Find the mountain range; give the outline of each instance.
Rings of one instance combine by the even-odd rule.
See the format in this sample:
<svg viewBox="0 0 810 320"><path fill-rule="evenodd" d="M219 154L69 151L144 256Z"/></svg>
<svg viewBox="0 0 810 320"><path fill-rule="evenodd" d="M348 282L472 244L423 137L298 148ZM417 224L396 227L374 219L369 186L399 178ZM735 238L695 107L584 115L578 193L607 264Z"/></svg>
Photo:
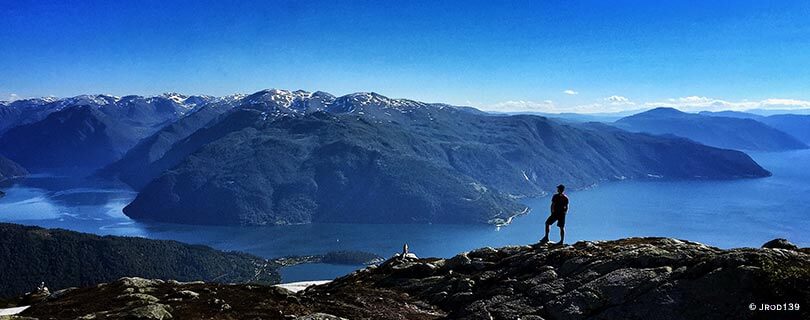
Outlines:
<svg viewBox="0 0 810 320"><path fill-rule="evenodd" d="M150 136L143 139L119 159L100 170L99 176L110 178L116 178L139 190L156 176L171 168L165 160L160 163L156 163L171 149L174 144L196 132L220 115L233 108L240 97L233 96L225 99L219 99L203 105L189 113L184 117L162 128Z"/></svg>
<svg viewBox="0 0 810 320"><path fill-rule="evenodd" d="M140 179L148 182L124 212L135 219L200 224L289 224L317 222L414 223L503 223L527 209L517 198L543 194L562 182L578 188L606 180L663 178L668 179L721 179L759 177L770 175L744 153L707 147L684 139L631 133L596 124L564 124L544 117L524 115L490 115L466 108L389 98L373 93L359 93L338 97L321 92L265 90L243 98L237 106L223 113L197 131L173 144L159 160L137 167L141 173L159 175Z"/></svg>
<svg viewBox="0 0 810 320"><path fill-rule="evenodd" d="M44 171L56 168L74 168L95 169L115 161L142 139L152 134L164 126L177 120L198 106L209 103L216 98L203 96L186 96L175 94L166 94L161 96L151 97L131 96L119 97L104 95L86 95L63 99L31 99L15 101L0 106L0 128L6 129L0 140L0 152L30 170Z"/></svg>
<svg viewBox="0 0 810 320"><path fill-rule="evenodd" d="M765 177L771 174L742 152L706 146L688 139L629 132L599 123L575 123L533 115L502 115L485 113L473 108L389 98L375 93L362 92L337 97L325 92L274 90L225 97L165 95L153 97L82 96L64 99L40 99L2 104L4 109L35 110L35 115L4 118L5 123L17 122L0 137L0 152L30 170L43 171L58 167L99 169L97 175L122 180L140 193L123 211L134 219L194 224L237 225L295 224L317 222L404 223L480 223L503 224L528 209L518 199L545 194L560 182L579 189L604 181L630 179L725 179ZM768 137L775 140L785 138L776 134ZM54 109L45 113L43 105Z"/></svg>
<svg viewBox="0 0 810 320"><path fill-rule="evenodd" d="M708 112L704 111L699 113L703 115L714 116L733 117L751 119L761 122L785 132L802 141L807 144L810 144L810 115L804 114L777 114L765 116L746 112L731 111L713 112Z"/></svg>
<svg viewBox="0 0 810 320"><path fill-rule="evenodd" d="M721 148L755 151L778 151L806 149L808 145L791 135L757 120L748 118L721 116L723 115L710 116L703 114L686 113L673 108L657 108L617 120L614 124L620 128L631 131L658 134L670 134L691 139L704 144Z"/></svg>

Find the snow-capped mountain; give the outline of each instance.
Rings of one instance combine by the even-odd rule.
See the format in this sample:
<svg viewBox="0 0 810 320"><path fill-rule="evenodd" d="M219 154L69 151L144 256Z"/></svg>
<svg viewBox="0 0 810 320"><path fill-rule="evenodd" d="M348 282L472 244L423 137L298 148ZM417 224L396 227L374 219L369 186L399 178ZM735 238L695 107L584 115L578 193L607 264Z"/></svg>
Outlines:
<svg viewBox="0 0 810 320"><path fill-rule="evenodd" d="M396 99L387 97L374 92L357 92L338 97L328 93L320 91L311 92L300 90L292 91L276 89L267 89L247 96L237 103L237 107L256 109L265 112L266 119L282 116L301 116L320 111L335 114L353 114L374 121L399 121L409 117L424 117L430 120L436 112L456 112L460 111L481 112L476 109L435 103L428 103L405 99Z"/></svg>
<svg viewBox="0 0 810 320"><path fill-rule="evenodd" d="M108 164L120 157L142 139L150 135L201 107L219 101L236 101L207 96L188 96L177 94L166 94L150 97L131 95L122 97L107 95L81 95L62 99L46 98L19 100L0 106L0 152L27 168L39 168L72 167L92 168Z"/></svg>
<svg viewBox="0 0 810 320"><path fill-rule="evenodd" d="M43 120L50 114L68 108L87 106L97 109L108 115L118 114L124 116L131 116L137 114L161 113L176 118L180 118L190 111L201 106L220 99L226 99L209 96L189 96L173 93L149 97L131 95L122 97L103 94L91 95L82 95L64 98L48 97L24 99L12 101L0 101L0 134L18 126L32 123Z"/></svg>
<svg viewBox="0 0 810 320"><path fill-rule="evenodd" d="M322 91L311 92L300 90L265 89L249 95L234 95L210 99L208 103L189 112L186 116L146 138L130 150L119 160L102 170L102 175L117 178L138 189L182 159L185 154L167 155L173 144L185 139L199 130L209 125L225 113L246 109L260 111L262 121L270 122L287 117L298 118L318 112L337 115L351 115L374 122L420 123L422 119L432 121L443 115L451 117L457 112L483 112L467 107L459 107L443 104L433 104L404 99L392 99L376 93L368 92L354 93L339 97ZM188 102L188 97L177 94L166 94L165 96L176 101ZM202 139L196 142L203 145L207 139Z"/></svg>
<svg viewBox="0 0 810 320"><path fill-rule="evenodd" d="M77 106L90 106L108 114L121 113L141 113L150 112L173 113L178 119L206 105L214 104L228 108L236 106L262 109L270 115L276 116L283 115L287 116L301 115L319 111L334 113L355 113L359 115L367 115L372 118L390 116L392 112L407 113L420 109L459 108L443 104L434 104L405 99L394 99L372 92L359 92L337 97L329 93L319 91L311 92L300 90L267 89L250 94L237 94L219 97L207 95L187 95L174 92L170 92L155 96L141 96L137 95L117 96L103 94L85 95L63 98L49 97L25 99L13 101L0 101L0 134L16 126L35 122L43 119L50 113Z"/></svg>

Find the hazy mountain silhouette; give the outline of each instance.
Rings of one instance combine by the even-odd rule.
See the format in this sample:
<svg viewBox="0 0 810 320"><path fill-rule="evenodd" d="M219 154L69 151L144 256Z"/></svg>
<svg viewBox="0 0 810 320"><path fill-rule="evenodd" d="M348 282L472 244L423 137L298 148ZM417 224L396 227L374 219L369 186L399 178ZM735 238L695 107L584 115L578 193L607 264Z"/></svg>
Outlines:
<svg viewBox="0 0 810 320"><path fill-rule="evenodd" d="M802 149L809 147L791 135L753 119L747 118L720 116L715 116L687 113L671 108L657 108L644 112L623 118L615 122L618 127L635 132L645 132L655 134L671 134L691 139L704 144L717 147L741 150L764 151L776 151Z"/></svg>
<svg viewBox="0 0 810 320"><path fill-rule="evenodd" d="M746 112L726 111L722 111L720 112L701 112L700 114L715 116L726 116L752 119L766 124L772 127L785 132L805 143L810 145L810 115L802 114L778 114L765 116Z"/></svg>

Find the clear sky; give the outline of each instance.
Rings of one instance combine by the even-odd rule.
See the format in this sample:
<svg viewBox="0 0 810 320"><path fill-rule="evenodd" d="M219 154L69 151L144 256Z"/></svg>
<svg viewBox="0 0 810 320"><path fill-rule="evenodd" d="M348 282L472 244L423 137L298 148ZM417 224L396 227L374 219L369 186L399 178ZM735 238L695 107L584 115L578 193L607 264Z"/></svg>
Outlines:
<svg viewBox="0 0 810 320"><path fill-rule="evenodd" d="M92 93L152 95L170 91L192 94L222 95L253 92L267 88L322 90L338 95L360 91L373 91L387 96L469 105L491 110L579 111L593 112L637 109L655 105L733 109L810 107L810 2L806 1L490 1L156 1L28 1L0 0L0 100L49 95L64 96Z"/></svg>

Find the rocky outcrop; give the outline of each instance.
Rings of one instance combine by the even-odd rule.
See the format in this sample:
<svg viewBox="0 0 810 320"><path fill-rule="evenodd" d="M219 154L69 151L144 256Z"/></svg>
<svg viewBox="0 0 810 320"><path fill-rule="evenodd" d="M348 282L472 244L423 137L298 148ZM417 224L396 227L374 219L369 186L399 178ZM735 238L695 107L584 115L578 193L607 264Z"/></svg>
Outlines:
<svg viewBox="0 0 810 320"><path fill-rule="evenodd" d="M780 249L797 250L798 248L799 247L785 239L781 238L777 238L767 242L761 246L763 248Z"/></svg>
<svg viewBox="0 0 810 320"><path fill-rule="evenodd" d="M376 254L360 251L331 251L324 254L310 255L291 256L275 258L270 261L279 266L283 267L287 267L295 265L310 263L320 263L342 265L354 265L359 266L376 265L386 260L382 257Z"/></svg>
<svg viewBox="0 0 810 320"><path fill-rule="evenodd" d="M73 290L56 298L48 298L23 312L23 316L45 319L101 318L112 319L134 318L136 313L146 319L196 319L207 318L230 319L596 319L808 319L807 308L796 311L761 311L759 305L792 303L806 306L810 301L810 250L776 248L723 250L693 242L664 238L631 238L613 241L579 242L571 246L521 246L498 248L484 248L460 254L450 259L398 257L319 286L296 293L270 286L167 282L138 279L124 279L96 287ZM752 303L758 306L753 311L749 309Z"/></svg>

